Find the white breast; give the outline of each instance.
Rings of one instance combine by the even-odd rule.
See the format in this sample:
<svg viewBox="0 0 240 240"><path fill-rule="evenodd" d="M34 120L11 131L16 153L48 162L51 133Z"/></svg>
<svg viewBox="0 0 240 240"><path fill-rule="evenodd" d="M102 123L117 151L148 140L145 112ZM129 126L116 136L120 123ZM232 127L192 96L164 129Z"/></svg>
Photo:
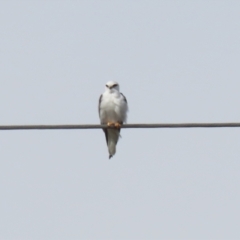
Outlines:
<svg viewBox="0 0 240 240"><path fill-rule="evenodd" d="M100 106L100 115L101 123L114 122L116 122L121 121L121 122L125 121L125 115L127 115L122 113L126 112L123 110L127 107L124 107L123 100L121 95L119 92L111 93L105 92L102 97L102 100Z"/></svg>

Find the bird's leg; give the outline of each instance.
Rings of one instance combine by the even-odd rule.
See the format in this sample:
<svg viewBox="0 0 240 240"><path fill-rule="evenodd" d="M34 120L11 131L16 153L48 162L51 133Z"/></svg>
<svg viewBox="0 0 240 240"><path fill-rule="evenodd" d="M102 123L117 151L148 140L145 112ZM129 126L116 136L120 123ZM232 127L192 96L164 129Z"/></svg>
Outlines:
<svg viewBox="0 0 240 240"><path fill-rule="evenodd" d="M121 124L117 122L117 123L114 124L115 128L120 129L121 128Z"/></svg>

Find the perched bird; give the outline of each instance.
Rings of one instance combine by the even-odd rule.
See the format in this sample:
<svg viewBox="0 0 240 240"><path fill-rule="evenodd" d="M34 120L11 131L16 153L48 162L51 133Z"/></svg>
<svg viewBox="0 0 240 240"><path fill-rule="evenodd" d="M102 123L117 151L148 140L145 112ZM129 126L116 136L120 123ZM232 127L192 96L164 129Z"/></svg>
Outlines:
<svg viewBox="0 0 240 240"><path fill-rule="evenodd" d="M114 128L109 128L103 129L105 135L109 153L109 160L116 152L116 147L120 134L120 130L121 126L125 121L126 123L127 116L128 106L126 98L119 90L119 86L118 82L110 81L106 83L106 85L105 92L100 96L99 100L99 104L98 108L99 112L99 116L101 123L102 124L106 124L111 127L116 127Z"/></svg>

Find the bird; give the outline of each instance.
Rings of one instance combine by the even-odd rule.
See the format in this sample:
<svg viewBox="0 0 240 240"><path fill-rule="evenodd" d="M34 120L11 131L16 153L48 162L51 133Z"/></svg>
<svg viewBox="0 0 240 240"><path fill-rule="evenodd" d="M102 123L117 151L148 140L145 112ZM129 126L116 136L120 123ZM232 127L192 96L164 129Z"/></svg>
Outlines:
<svg viewBox="0 0 240 240"><path fill-rule="evenodd" d="M109 154L109 160L116 152L116 146L120 135L121 125L126 122L127 119L128 105L126 97L120 92L120 87L118 83L114 81L108 81L105 86L105 91L100 95L98 107L99 116L101 124L109 126L109 128L103 128L105 135L107 145Z"/></svg>

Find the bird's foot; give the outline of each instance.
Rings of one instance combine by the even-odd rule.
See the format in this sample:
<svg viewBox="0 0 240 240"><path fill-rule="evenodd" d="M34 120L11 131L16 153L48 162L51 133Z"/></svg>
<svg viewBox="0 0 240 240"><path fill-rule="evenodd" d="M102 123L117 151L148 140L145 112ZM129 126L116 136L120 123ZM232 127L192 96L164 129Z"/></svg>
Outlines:
<svg viewBox="0 0 240 240"><path fill-rule="evenodd" d="M107 126L112 128L113 127L114 127L118 129L122 128L121 127L121 124L117 122L116 123L112 122L109 122L108 121Z"/></svg>
<svg viewBox="0 0 240 240"><path fill-rule="evenodd" d="M107 125L109 127L114 127L116 125L112 122L108 122Z"/></svg>
<svg viewBox="0 0 240 240"><path fill-rule="evenodd" d="M121 124L117 122L117 123L114 124L115 128L120 129L121 128Z"/></svg>

